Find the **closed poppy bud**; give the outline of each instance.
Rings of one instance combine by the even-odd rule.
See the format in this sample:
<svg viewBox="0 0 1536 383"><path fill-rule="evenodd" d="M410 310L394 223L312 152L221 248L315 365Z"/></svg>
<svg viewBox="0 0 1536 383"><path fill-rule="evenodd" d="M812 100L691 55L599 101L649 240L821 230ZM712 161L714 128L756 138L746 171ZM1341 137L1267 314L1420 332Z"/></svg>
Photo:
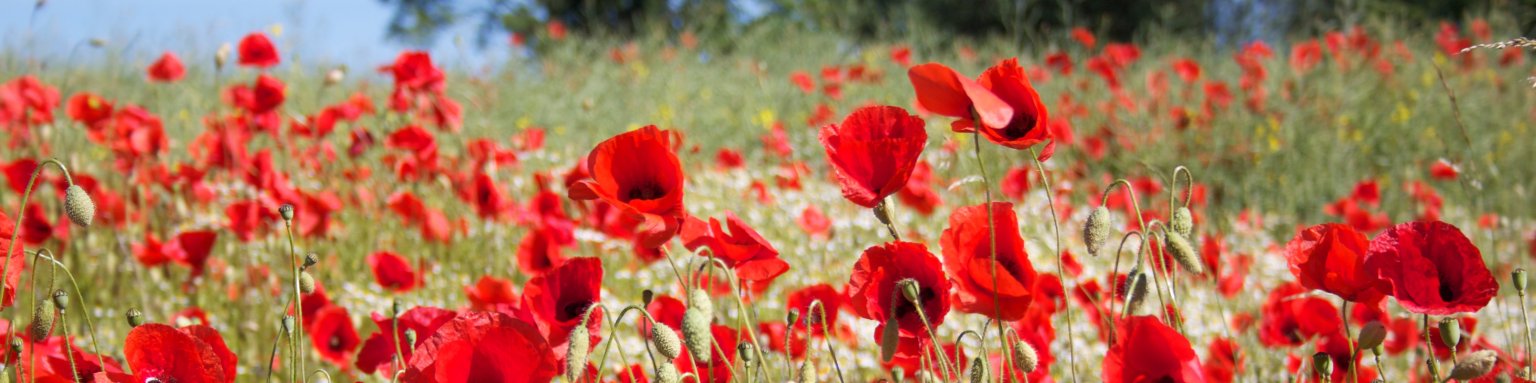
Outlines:
<svg viewBox="0 0 1536 383"><path fill-rule="evenodd" d="M683 333L685 345L699 363L710 363L712 355L712 347L713 335L709 332L712 321L712 305L706 293L696 288L690 293L689 306L684 312L681 329Z"/></svg>
<svg viewBox="0 0 1536 383"><path fill-rule="evenodd" d="M1103 206L1098 206L1088 217L1084 227L1084 242L1090 255L1096 256L1108 239L1110 227L1109 222L1109 212L1107 208Z"/></svg>
<svg viewBox="0 0 1536 383"><path fill-rule="evenodd" d="M48 301L42 301L34 305L29 331L30 339L46 339L51 331L54 319L53 303Z"/></svg>
<svg viewBox="0 0 1536 383"><path fill-rule="evenodd" d="M895 383L903 383L905 376L905 370L899 366L894 366L891 371L891 381Z"/></svg>
<svg viewBox="0 0 1536 383"><path fill-rule="evenodd" d="M642 304L647 307L653 301L654 297L654 292L649 289L645 289L642 293Z"/></svg>
<svg viewBox="0 0 1536 383"><path fill-rule="evenodd" d="M1144 312L1146 298L1148 294L1148 275L1143 271L1137 270L1133 270L1126 283L1125 299L1126 301L1125 314L1132 315L1138 315L1138 313Z"/></svg>
<svg viewBox="0 0 1536 383"><path fill-rule="evenodd" d="M408 345L414 345L416 342L418 336L416 331L413 329L407 329L405 332L405 343Z"/></svg>
<svg viewBox="0 0 1536 383"><path fill-rule="evenodd" d="M300 293L307 294L313 293L315 289L315 281L312 275L306 271L300 272L299 286Z"/></svg>
<svg viewBox="0 0 1536 383"><path fill-rule="evenodd" d="M294 211L294 206L291 204L284 204L279 207L278 211L281 218L285 221L290 221L293 219Z"/></svg>
<svg viewBox="0 0 1536 383"><path fill-rule="evenodd" d="M1464 382L1485 376L1493 370L1498 361L1497 354L1492 350L1484 350L1476 352L1470 353L1459 360L1450 372L1447 378L1450 379Z"/></svg>
<svg viewBox="0 0 1536 383"><path fill-rule="evenodd" d="M799 310L795 309L790 309L786 316L786 326L793 327L798 321L800 314Z"/></svg>
<svg viewBox="0 0 1536 383"><path fill-rule="evenodd" d="M915 305L921 304L920 287L916 280L908 278L897 282L897 284L904 297L910 302Z"/></svg>
<svg viewBox="0 0 1536 383"><path fill-rule="evenodd" d="M1364 326L1358 335L1357 342L1360 349L1372 349L1382 344L1386 336L1386 329L1380 322L1372 321Z"/></svg>
<svg viewBox="0 0 1536 383"><path fill-rule="evenodd" d="M979 357L977 357L972 360L970 368L970 383L984 383L990 381L988 369L985 363L985 360Z"/></svg>
<svg viewBox="0 0 1536 383"><path fill-rule="evenodd" d="M933 375L933 374L926 370L918 370L914 375L915 380L919 383L939 383L939 381Z"/></svg>
<svg viewBox="0 0 1536 383"><path fill-rule="evenodd" d="M680 374L675 365L669 362L667 363L660 363L656 368L656 377L658 383L679 383L681 380Z"/></svg>
<svg viewBox="0 0 1536 383"><path fill-rule="evenodd" d="M136 309L130 309L126 314L126 319L130 325L130 327L138 327L144 323L143 315L141 311L135 308Z"/></svg>
<svg viewBox="0 0 1536 383"><path fill-rule="evenodd" d="M1187 271L1196 274L1204 274L1204 267L1197 252L1187 239L1182 235L1176 232L1165 232L1164 239L1166 247L1175 260Z"/></svg>
<svg viewBox="0 0 1536 383"><path fill-rule="evenodd" d="M52 300L54 305L61 311L66 310L69 305L69 296L65 291L61 290L56 290L52 295Z"/></svg>
<svg viewBox="0 0 1536 383"><path fill-rule="evenodd" d="M581 380L582 376L586 369L590 343L589 330L587 326L583 323L575 327L569 334L569 343L566 355L566 373L568 381L577 382ZM585 316L582 321L585 322Z"/></svg>
<svg viewBox="0 0 1536 383"><path fill-rule="evenodd" d="M873 208L873 213L880 223L887 225L891 224L887 204L883 199Z"/></svg>
<svg viewBox="0 0 1536 383"><path fill-rule="evenodd" d="M1523 295L1526 293L1528 282L1525 269L1523 268L1518 268L1511 273L1512 282L1518 294Z"/></svg>
<svg viewBox="0 0 1536 383"><path fill-rule="evenodd" d="M743 366L750 368L756 360L756 355L755 350L750 343L743 342L737 345L737 353L743 363Z"/></svg>
<svg viewBox="0 0 1536 383"><path fill-rule="evenodd" d="M1461 330L1459 325L1459 321L1453 318L1444 318L1439 323L1440 336L1443 343L1447 346L1453 349L1458 345L1461 338Z"/></svg>
<svg viewBox="0 0 1536 383"><path fill-rule="evenodd" d="M1313 365L1315 373L1320 377L1328 377L1332 375L1333 368L1331 356L1327 353L1323 352L1317 352L1312 357Z"/></svg>
<svg viewBox="0 0 1536 383"><path fill-rule="evenodd" d="M652 342L665 360L670 361L679 357L681 349L681 344L675 332L668 326L660 322L652 322L651 332L650 337Z"/></svg>
<svg viewBox="0 0 1536 383"><path fill-rule="evenodd" d="M23 345L21 340L13 337L9 343L9 349L11 354L14 355L20 354L23 350ZM7 375L5 374L0 374L1 375Z"/></svg>
<svg viewBox="0 0 1536 383"><path fill-rule="evenodd" d="M1188 238L1192 233L1193 223L1191 211L1186 207L1180 207L1175 210L1170 219L1170 225L1176 232Z"/></svg>
<svg viewBox="0 0 1536 383"><path fill-rule="evenodd" d="M892 314L892 318L888 319L883 328L881 340L881 353L882 361L886 362L890 362L894 356L899 344L899 335L897 319Z"/></svg>
<svg viewBox="0 0 1536 383"><path fill-rule="evenodd" d="M817 376L816 368L813 362L808 357L800 366L799 370L796 377L796 382L801 383L812 383L816 382Z"/></svg>
<svg viewBox="0 0 1536 383"><path fill-rule="evenodd" d="M403 304L398 300L393 300L391 303L391 317L399 317L399 315L405 311ZM585 316L583 316L583 323L585 320Z"/></svg>
<svg viewBox="0 0 1536 383"><path fill-rule="evenodd" d="M83 188L78 185L71 185L66 189L65 206L66 214L73 223L82 227L90 227L95 213L95 204Z"/></svg>
<svg viewBox="0 0 1536 383"><path fill-rule="evenodd" d="M1026 342L1020 341L1015 341L1013 349L1014 353L1013 360L1016 368L1026 373L1031 373L1038 367L1038 355L1032 346Z"/></svg>

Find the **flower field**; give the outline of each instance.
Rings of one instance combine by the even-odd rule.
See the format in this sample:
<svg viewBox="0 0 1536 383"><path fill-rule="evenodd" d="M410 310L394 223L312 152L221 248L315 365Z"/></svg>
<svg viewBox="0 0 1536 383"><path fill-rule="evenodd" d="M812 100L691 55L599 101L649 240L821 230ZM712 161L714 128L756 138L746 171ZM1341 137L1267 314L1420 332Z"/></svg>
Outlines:
<svg viewBox="0 0 1536 383"><path fill-rule="evenodd" d="M0 268L3 380L20 382L871 382L1280 382L1284 381L1525 382L1532 377L1531 335L1525 271L1536 254L1536 154L1529 139L1536 110L1530 43L1478 18L1423 32L1374 23L1293 38L1284 45L1146 38L1116 42L1081 28L1028 41L922 39L868 42L804 30L744 35L726 45L684 32L621 39L570 34L558 23L512 42L521 54L488 68L444 65L445 52L406 51L372 69L317 65L296 60L272 31L255 31L222 47L172 48L148 61L123 56L85 63L37 59L24 52L0 53L0 171L0 246L11 250Z"/></svg>

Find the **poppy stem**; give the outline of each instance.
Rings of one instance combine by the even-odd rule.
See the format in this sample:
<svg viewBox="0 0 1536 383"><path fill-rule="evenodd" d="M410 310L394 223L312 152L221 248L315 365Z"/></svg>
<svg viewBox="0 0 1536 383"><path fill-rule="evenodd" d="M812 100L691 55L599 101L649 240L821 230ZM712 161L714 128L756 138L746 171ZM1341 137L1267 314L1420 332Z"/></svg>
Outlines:
<svg viewBox="0 0 1536 383"><path fill-rule="evenodd" d="M88 306L82 293L70 269L55 258L51 256L51 252L44 248L34 252L36 256L49 261L58 268L64 271L80 302L82 309ZM106 366L102 356L102 352L96 339L95 329L89 315L84 315L85 321L89 330L93 349L97 356L99 366Z"/></svg>
<svg viewBox="0 0 1536 383"><path fill-rule="evenodd" d="M1351 332L1350 325L1349 301L1341 298L1341 318L1345 339L1345 343L1348 348L1349 358L1347 369L1350 381L1357 382L1358 378L1355 366L1357 362L1358 351L1354 341L1354 337Z"/></svg>
<svg viewBox="0 0 1536 383"><path fill-rule="evenodd" d="M1519 289L1518 298L1522 316L1522 325L1525 329L1525 333L1527 366L1525 371L1527 376L1530 376L1534 366L1536 366L1536 358L1532 358L1532 329L1530 325L1530 321L1526 304L1526 294L1524 289Z"/></svg>
<svg viewBox="0 0 1536 383"><path fill-rule="evenodd" d="M1428 314L1422 314L1423 337L1426 351L1426 363L1435 382L1441 381L1439 371L1439 365L1434 353L1433 341L1430 335L1429 318Z"/></svg>
<svg viewBox="0 0 1536 383"><path fill-rule="evenodd" d="M842 370L836 353L830 341L829 323L825 323L827 317L824 305L819 299L813 301L807 309L809 311L814 310L818 312L820 325L823 333L823 343L825 344L838 376L839 383L845 383ZM806 321L807 331L807 336L811 333L809 317Z"/></svg>
<svg viewBox="0 0 1536 383"><path fill-rule="evenodd" d="M1127 180L1122 178L1116 180L1107 186L1101 198L1101 206L1107 206L1108 198L1117 186L1121 187L1127 194L1142 233L1151 233L1141 211L1135 190ZM1158 295L1159 303L1159 311L1165 322L1174 323L1172 318L1166 307L1163 286L1161 279L1162 273L1157 268L1157 257L1153 257L1153 284ZM1144 254L1151 244L1147 241L1143 241L1134 264L1139 265L1143 263Z"/></svg>
<svg viewBox="0 0 1536 383"><path fill-rule="evenodd" d="M274 336L273 342L266 373L266 378L264 381L270 382L272 374L274 371L277 352L282 339L282 330L278 329ZM283 306L286 308L288 306L286 302Z"/></svg>
<svg viewBox="0 0 1536 383"><path fill-rule="evenodd" d="M890 236L896 241L901 241L899 233L889 217L889 208L886 200L882 199L873 209L872 211L875 216L886 228Z"/></svg>
<svg viewBox="0 0 1536 383"><path fill-rule="evenodd" d="M391 329L390 333L391 341L394 345L395 353L395 358L396 369L399 370L404 369L405 363L402 347L400 343L400 333L402 332L399 326L399 313L392 308L391 311Z"/></svg>
<svg viewBox="0 0 1536 383"><path fill-rule="evenodd" d="M987 173L981 150L980 126L977 126L973 133L973 146L978 169L983 182L985 201L984 209L987 213L988 245L989 266L992 280L994 318L1002 318L998 290L999 281L997 269L998 264L996 239L995 216L992 206L993 202L992 198L990 177ZM1010 354L1010 346L1006 341L1005 337L1000 337L1002 350L1005 354ZM1000 366L1002 371L1011 378L1012 374L1008 374L1008 362L1005 357ZM1002 320L996 322L1000 334L1004 331ZM973 121L980 121L974 109L972 113ZM1049 207L1050 195L1048 189L1046 195ZM1068 331L1070 335L1070 325Z"/></svg>
<svg viewBox="0 0 1536 383"><path fill-rule="evenodd" d="M1061 238L1058 213L1056 211L1049 178L1035 149L1031 148L1030 155L1040 175L1042 186L1045 192L1047 209L1051 214L1054 240L1053 251L1058 262L1058 273L1064 276L1066 274L1061 245ZM1071 334L1073 330L1073 312L1070 302L1065 295L1062 297L1063 305L1066 309L1066 316L1068 348L1069 352L1068 357L1069 370L1073 383L1077 382L1075 339ZM1063 278L1064 289L1072 292L1068 279Z"/></svg>
<svg viewBox="0 0 1536 383"><path fill-rule="evenodd" d="M33 268L30 274L29 288L32 292L31 297L31 307L37 308L37 268ZM37 353L34 348L34 351L28 354L29 358L29 382L35 382L36 378L36 359ZM57 266L50 264L50 273L48 282L48 286L52 286L57 273ZM47 334L42 337L44 341L51 336L53 327L49 327ZM33 265L37 264L38 253L34 253ZM34 344L41 340L31 339ZM54 313L51 309L48 314L53 315Z"/></svg>
<svg viewBox="0 0 1536 383"><path fill-rule="evenodd" d="M951 373L951 362L945 354L940 338L936 334L919 301L912 301L913 306L930 338L937 347L935 351L939 358L938 362L943 368L944 379L940 380L947 380L951 377L958 376ZM959 370L959 366L954 364L954 370ZM886 325L899 325L899 323L890 323ZM897 299L903 299L898 293Z"/></svg>
<svg viewBox="0 0 1536 383"><path fill-rule="evenodd" d="M71 376L74 382L80 382L79 370L76 364L74 356L75 352L71 348L72 344L69 339L68 327L66 319L66 310L60 306L58 309L58 327L63 338L64 350L62 351L66 354L70 367ZM105 369L106 365L103 364L98 367Z"/></svg>
<svg viewBox="0 0 1536 383"><path fill-rule="evenodd" d="M1122 236L1122 240L1117 248L1115 260L1111 275L1109 277L1109 284L1117 290L1122 290L1118 282L1120 261L1123 254L1125 244L1132 235L1136 236L1139 242L1145 242L1145 236L1139 231L1131 231ZM1124 291L1117 291L1123 296L1119 318L1124 319L1129 302L1130 276L1127 275ZM1109 330L1108 344L1114 344L1115 335L1113 322L1110 322L1112 326L1107 326ZM1140 249L1138 249L1137 260L1141 259ZM1144 248L1145 243L1140 243L1139 247ZM1112 311L1109 315L1113 315Z"/></svg>
<svg viewBox="0 0 1536 383"><path fill-rule="evenodd" d="M296 253L292 228L292 219L285 219L285 230L287 235L290 260L290 267L292 271L293 301L295 321L294 332L292 336L294 345L293 359L295 359L294 370L301 374L304 369L304 357L298 346L304 335L304 316L302 308L302 292L300 286L300 264ZM297 383L304 383L308 377L301 375Z"/></svg>
<svg viewBox="0 0 1536 383"><path fill-rule="evenodd" d="M1381 380L1386 381L1390 381L1387 377L1386 369L1381 361L1380 354L1373 350L1372 349L1372 353L1378 370L1381 376Z"/></svg>
<svg viewBox="0 0 1536 383"><path fill-rule="evenodd" d="M16 250L21 231L26 208L38 177L47 165L52 164L60 170L69 185L74 185L67 167L57 160L51 158L38 164L31 174L23 195L20 206L17 210L16 222L13 227L13 231L8 248L4 254L4 265L0 267L0 297L5 296L6 289L10 287L6 284L9 280L10 257ZM7 318L7 323L15 323L14 318L14 310ZM6 338L13 336L13 330Z"/></svg>
<svg viewBox="0 0 1536 383"><path fill-rule="evenodd" d="M712 270L718 268L726 277L728 283L736 292L732 294L738 305L738 326L747 333L752 345L755 350L761 350L761 348L754 330L750 323L754 322L742 298L742 289L745 285L740 279L735 276L734 272L723 263L720 259L716 258L712 255L706 259ZM757 369L762 370L762 363L757 363ZM752 372L746 371L750 377ZM701 272L707 272L701 269Z"/></svg>

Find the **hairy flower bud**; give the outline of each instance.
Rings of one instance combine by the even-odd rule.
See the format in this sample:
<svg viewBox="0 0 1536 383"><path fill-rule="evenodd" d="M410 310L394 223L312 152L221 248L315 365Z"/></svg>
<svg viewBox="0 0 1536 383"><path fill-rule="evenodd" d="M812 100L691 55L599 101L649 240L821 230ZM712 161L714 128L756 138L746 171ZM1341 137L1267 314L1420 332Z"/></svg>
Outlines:
<svg viewBox="0 0 1536 383"><path fill-rule="evenodd" d="M1198 253L1187 239L1182 235L1176 232L1165 232L1165 247L1177 262L1187 271L1194 274L1204 274L1204 265Z"/></svg>
<svg viewBox="0 0 1536 383"><path fill-rule="evenodd" d="M51 331L54 320L54 304L49 301L40 301L34 305L30 326L28 328L30 339L39 340L46 339Z"/></svg>
<svg viewBox="0 0 1536 383"><path fill-rule="evenodd" d="M588 327L584 323L578 325L569 332L569 337L568 346L566 354L566 376L569 382L577 382L581 381L582 376L586 369L588 354L590 350L590 335Z"/></svg>
<svg viewBox="0 0 1536 383"><path fill-rule="evenodd" d="M1103 206L1099 206L1092 211L1087 220L1084 226L1084 242L1090 255L1097 256L1108 239L1110 230L1109 219L1109 210Z"/></svg>
<svg viewBox="0 0 1536 383"><path fill-rule="evenodd" d="M1038 366L1038 356L1035 350L1029 343L1022 341L1016 341L1013 346L1013 361L1015 368L1026 373L1032 373Z"/></svg>
<svg viewBox="0 0 1536 383"><path fill-rule="evenodd" d="M990 381L989 372L984 359L977 357L971 361L969 377L971 383L985 383Z"/></svg>
<svg viewBox="0 0 1536 383"><path fill-rule="evenodd" d="M314 277L307 271L300 272L299 285L299 289L302 294L309 294L313 293L316 287Z"/></svg>
<svg viewBox="0 0 1536 383"><path fill-rule="evenodd" d="M1313 354L1312 359L1314 370L1320 377L1331 377L1333 370L1331 354L1323 352Z"/></svg>
<svg viewBox="0 0 1536 383"><path fill-rule="evenodd" d="M1498 361L1498 357L1495 351L1491 350L1482 350L1465 355L1455 365L1447 377L1448 379L1460 381L1464 382L1485 376L1493 370Z"/></svg>
<svg viewBox="0 0 1536 383"><path fill-rule="evenodd" d="M661 322L652 322L650 338L651 342L657 349L662 357L669 362L679 357L681 349L680 341L673 329Z"/></svg>
<svg viewBox="0 0 1536 383"><path fill-rule="evenodd" d="M682 319L682 329L685 345L697 361L705 364L710 363L712 356L712 344L713 340L710 326L713 320L713 307L706 293L696 288L690 294L690 298Z"/></svg>
<svg viewBox="0 0 1536 383"><path fill-rule="evenodd" d="M1145 312L1145 304L1149 289L1148 284L1149 275L1144 271L1138 269L1131 272L1126 281L1125 294L1126 306L1124 315L1138 315Z"/></svg>
<svg viewBox="0 0 1536 383"><path fill-rule="evenodd" d="M1192 213L1188 207L1178 207L1173 213L1170 219L1170 226L1177 232L1187 238L1192 235L1193 225Z"/></svg>
<svg viewBox="0 0 1536 383"><path fill-rule="evenodd" d="M78 185L71 185L66 189L65 204L66 215L75 224L82 227L89 227L92 223L96 207L92 199L83 188Z"/></svg>

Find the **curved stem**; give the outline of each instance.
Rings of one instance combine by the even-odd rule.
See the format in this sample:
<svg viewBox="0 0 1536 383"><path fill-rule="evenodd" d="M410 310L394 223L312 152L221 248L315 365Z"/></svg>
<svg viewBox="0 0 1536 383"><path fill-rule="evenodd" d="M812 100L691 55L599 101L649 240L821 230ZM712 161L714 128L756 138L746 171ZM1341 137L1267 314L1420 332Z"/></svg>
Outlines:
<svg viewBox="0 0 1536 383"><path fill-rule="evenodd" d="M1178 181L1180 172L1185 175L1186 183L1184 199L1184 207L1188 207L1192 198L1194 182L1192 174L1187 167L1180 165L1175 168L1174 171L1172 187L1170 191L1170 208L1174 206L1174 200L1177 195ZM1172 212L1171 208L1170 213Z"/></svg>
<svg viewBox="0 0 1536 383"><path fill-rule="evenodd" d="M1139 231L1131 231L1122 236L1122 240L1116 252L1115 262L1111 272L1109 283L1118 290L1119 287L1116 279L1119 275L1119 268L1121 257L1124 252L1124 248L1125 244L1132 235L1136 236L1140 243L1139 247L1145 247L1145 236ZM1120 313L1120 319L1124 318L1129 296L1126 296L1122 301ZM1110 341L1109 344L1113 344L1115 336L1113 324L1111 325L1109 334ZM1126 289L1130 288L1130 275L1127 275L1126 283ZM1141 260L1140 250L1138 250L1137 261Z"/></svg>
<svg viewBox="0 0 1536 383"><path fill-rule="evenodd" d="M395 310L391 307L391 324L390 339L394 346L397 369L404 369L406 362L404 359L403 350L401 344L400 333L402 332L399 326L399 313L394 312Z"/></svg>
<svg viewBox="0 0 1536 383"><path fill-rule="evenodd" d="M1428 314L1422 314L1423 337L1426 353L1427 364L1430 370L1434 382L1440 382L1439 365L1434 353L1432 340L1430 335L1429 318Z"/></svg>
<svg viewBox="0 0 1536 383"><path fill-rule="evenodd" d="M957 375L951 373L951 362L946 354L940 339L936 334L923 309L919 302L912 302L925 330L936 347L936 352L938 355L938 361L942 368L945 376L942 380L946 381ZM897 292L897 299L906 299L899 295L902 293ZM887 325L895 325L899 326L899 323L888 323ZM954 369L958 370L958 365L954 365Z"/></svg>
<svg viewBox="0 0 1536 383"><path fill-rule="evenodd" d="M69 268L53 257L47 249L40 249L35 252L37 257L48 260L58 268L63 270L70 282L72 287L75 291L83 311L87 305L83 294ZM106 366L103 358L101 354L102 352L96 338L95 329L89 314L83 316L89 329L93 350L97 355L98 366Z"/></svg>
<svg viewBox="0 0 1536 383"><path fill-rule="evenodd" d="M729 285L735 293L732 294L736 301L738 309L738 324L748 335L754 349L758 350L762 350L754 330L750 323L752 323L751 316L741 297L742 294L740 290L745 287L742 283L726 265L720 260L712 255L706 261L711 269L718 268L724 274ZM763 363L757 363L757 368L761 371ZM751 372L747 371L749 377Z"/></svg>
<svg viewBox="0 0 1536 383"><path fill-rule="evenodd" d="M30 302L35 311L37 305L37 292L36 280L38 268L34 267L30 275L29 287L32 291ZM36 376L36 349L28 353L28 357L30 365L28 369L31 373L29 375L29 382L35 382ZM50 266L50 287L52 281L56 278L57 266ZM42 338L45 340L52 335L52 326L49 330ZM38 254L34 254L33 264L37 263ZM34 343L40 340L32 340Z"/></svg>
<svg viewBox="0 0 1536 383"><path fill-rule="evenodd" d="M1035 149L1030 149L1031 158L1036 166L1046 195L1047 209L1051 213L1054 238L1054 250L1058 263L1058 274L1065 276L1065 264L1063 258L1061 246L1061 237L1059 225L1059 218L1055 206L1049 179ZM1063 295L1063 305L1066 309L1066 319L1069 351L1068 358L1069 368L1073 383L1077 382L1077 374L1075 358L1076 354L1074 337L1070 335L1073 330L1073 312L1069 299ZM1067 285L1067 279L1063 278L1064 290L1071 292L1071 287Z"/></svg>
<svg viewBox="0 0 1536 383"><path fill-rule="evenodd" d="M1133 210L1142 233L1149 233L1147 224L1139 207L1138 199L1134 189L1124 178L1116 180L1107 186L1101 198L1101 206L1107 205L1109 196L1118 185L1128 194ZM1161 279L1161 273L1157 272L1153 272L1155 292L1157 292L1160 306L1159 311L1166 322L1173 323L1167 311ZM1138 253L1135 264L1140 265L1144 256L1144 252L1149 245L1146 240L1142 242L1142 249ZM1155 258L1152 265L1156 268L1157 260Z"/></svg>
<svg viewBox="0 0 1536 383"><path fill-rule="evenodd" d="M316 374L320 374L323 375L326 382L332 382L333 380L329 373L322 369L318 369L306 376L306 380L308 380L308 377L312 376Z"/></svg>
<svg viewBox="0 0 1536 383"><path fill-rule="evenodd" d="M300 271L294 243L291 220L285 220L285 228L288 238L290 261L290 267L292 271L293 297L293 305L295 309L295 330L293 335L295 350L293 357L295 361L295 371L304 371L304 356L297 345L304 338L302 300L302 293L300 289ZM301 376L299 383L307 381L308 376Z"/></svg>
<svg viewBox="0 0 1536 383"><path fill-rule="evenodd" d="M826 322L826 311L823 303L818 299L812 302L807 308L807 311L815 310L818 311L820 320L818 320L823 333L823 341L833 362L834 367L838 375L839 383L845 383L839 361L830 341L831 338L828 327L832 324ZM809 319L805 324L807 328L807 334L811 334Z"/></svg>
<svg viewBox="0 0 1536 383"><path fill-rule="evenodd" d="M74 357L75 352L71 349L70 345L67 321L67 311L60 307L57 312L59 321L58 326L62 335L65 350L63 350L67 357L71 372L71 376L74 382L80 382L79 370L76 364ZM102 364L99 368L105 369L106 365Z"/></svg>
<svg viewBox="0 0 1536 383"><path fill-rule="evenodd" d="M68 184L73 185L72 178L68 170L62 163L55 159L48 159L38 164L32 173L26 186L21 203L18 209L10 244L4 255L4 265L0 267L0 297L4 296L8 286L4 282L9 280L10 257L15 252L25 215L24 211L29 201L37 179L45 167L50 164L58 168L65 178ZM14 323L14 310L8 317L8 323Z"/></svg>

